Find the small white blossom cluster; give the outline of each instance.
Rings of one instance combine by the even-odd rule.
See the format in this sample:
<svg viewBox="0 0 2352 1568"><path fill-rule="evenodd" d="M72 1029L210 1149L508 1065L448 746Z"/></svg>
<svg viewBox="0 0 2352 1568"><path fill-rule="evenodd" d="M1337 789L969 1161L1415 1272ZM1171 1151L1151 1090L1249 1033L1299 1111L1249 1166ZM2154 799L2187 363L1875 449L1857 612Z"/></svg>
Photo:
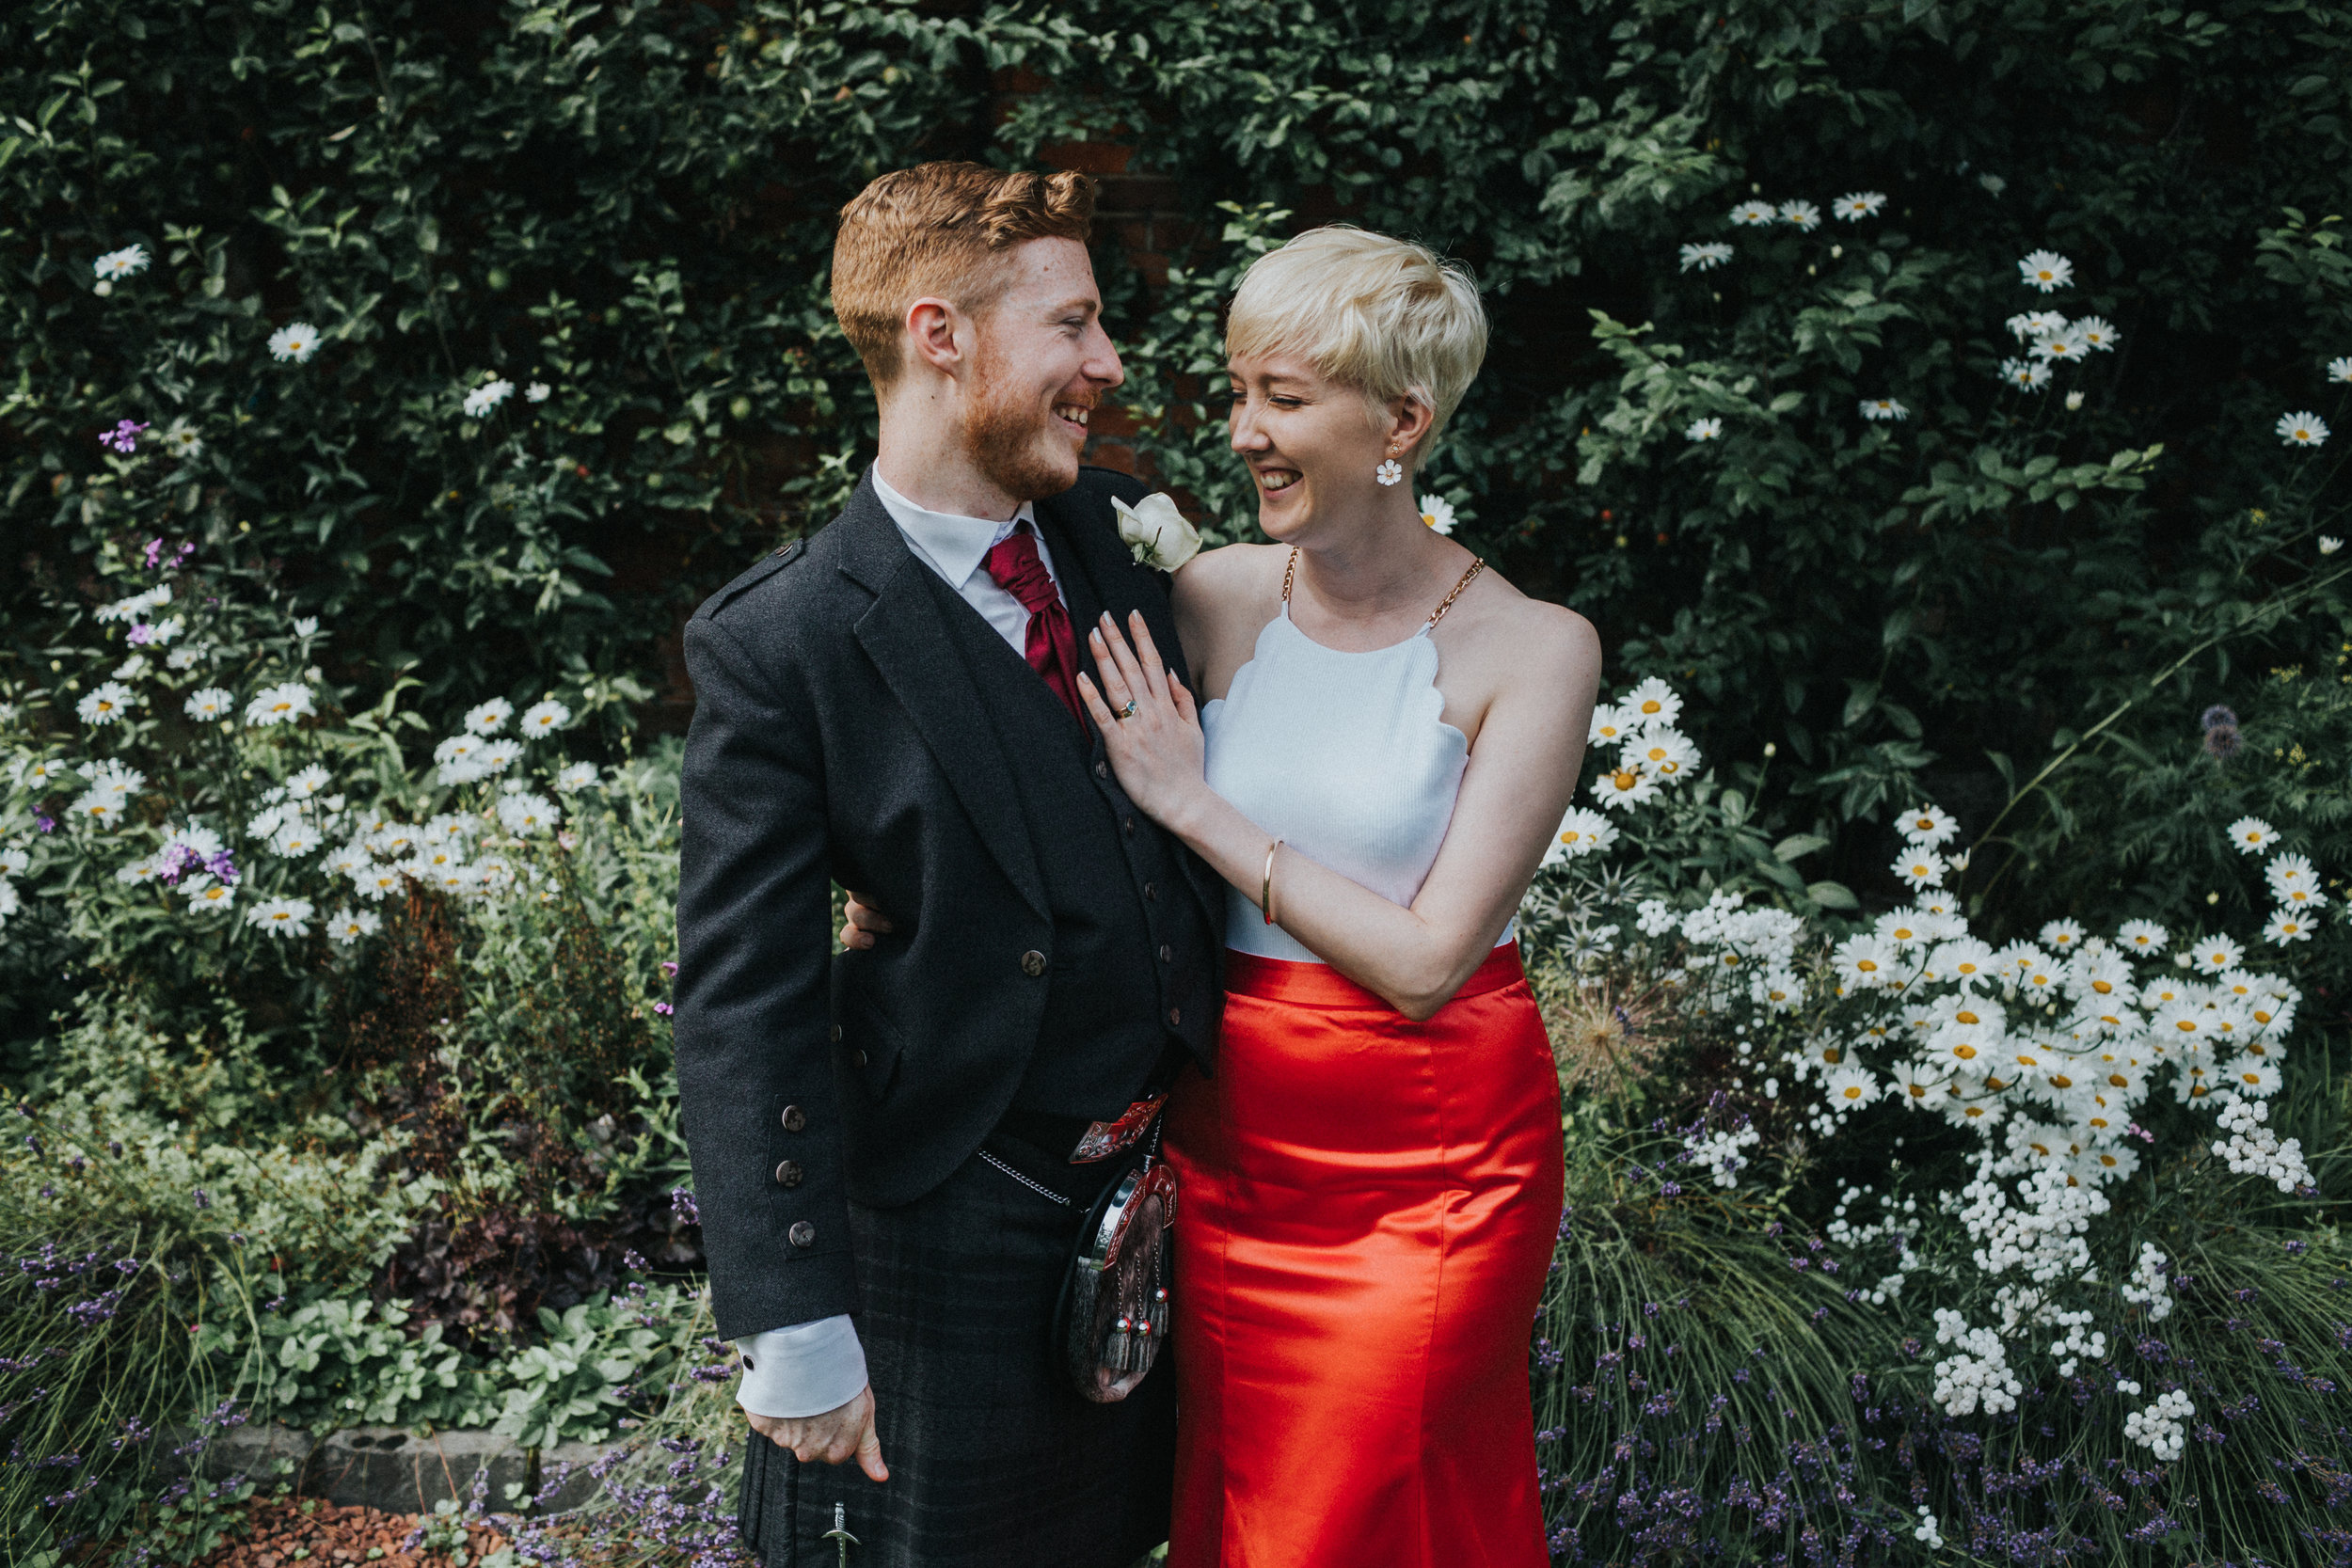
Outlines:
<svg viewBox="0 0 2352 1568"><path fill-rule="evenodd" d="M2168 1278L2169 1259L2152 1243L2143 1243L2131 1277L2120 1289L2119 1292L2125 1301L2144 1307L2151 1323L2161 1322L2169 1315L2173 1304Z"/></svg>
<svg viewBox="0 0 2352 1568"><path fill-rule="evenodd" d="M2185 1392L2176 1389L2160 1395L2151 1405L2126 1416L2124 1429L2126 1439L2151 1449L2159 1461L2178 1460L2185 1449L2187 1421L2195 1417L2194 1405Z"/></svg>
<svg viewBox="0 0 2352 1568"><path fill-rule="evenodd" d="M2242 1101L2233 1094L2225 1094L2217 1123L2227 1138L2214 1142L2210 1149L2235 1174L2251 1174L2271 1181L2283 1194L2312 1184L2312 1174L2302 1156L2299 1139L2281 1140L2267 1127L2268 1106L2258 1101Z"/></svg>
<svg viewBox="0 0 2352 1568"><path fill-rule="evenodd" d="M1738 1185L1739 1173L1748 1163L1740 1151L1759 1144L1762 1135L1749 1123L1737 1128L1692 1133L1683 1140L1683 1160L1707 1171L1714 1186L1730 1190Z"/></svg>
<svg viewBox="0 0 2352 1568"><path fill-rule="evenodd" d="M2303 855L2272 853L2281 836L2267 821L2249 816L2233 822L2227 831L2232 843L2242 854L2270 857L2264 868L2265 879L2275 901L2274 912L2263 930L2264 938L2279 947L2308 941L2316 926L2318 911L2328 903L2312 863Z"/></svg>
<svg viewBox="0 0 2352 1568"><path fill-rule="evenodd" d="M1980 1409L1989 1416L2015 1409L2024 1386L2008 1365L2003 1341L1989 1328L1969 1328L1961 1314L1951 1309L1937 1309L1933 1314L1937 1343L1958 1346L1956 1354L1936 1362L1932 1400L1953 1417L1968 1416Z"/></svg>
<svg viewBox="0 0 2352 1568"><path fill-rule="evenodd" d="M2093 1312L2083 1310L2055 1312L2051 1320L2065 1331L2049 1347L2049 1354L2057 1359L2058 1376L2068 1378L2075 1376L2082 1359L2104 1362L2108 1349L2105 1332L2088 1330Z"/></svg>

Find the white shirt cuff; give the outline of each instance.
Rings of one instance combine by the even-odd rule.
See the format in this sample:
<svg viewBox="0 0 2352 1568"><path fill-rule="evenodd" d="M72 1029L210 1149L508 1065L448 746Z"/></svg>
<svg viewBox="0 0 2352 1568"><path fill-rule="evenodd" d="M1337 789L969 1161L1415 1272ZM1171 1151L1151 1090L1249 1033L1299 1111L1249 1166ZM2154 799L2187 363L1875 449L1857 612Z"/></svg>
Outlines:
<svg viewBox="0 0 2352 1568"><path fill-rule="evenodd" d="M807 1418L833 1410L853 1400L868 1382L864 1352L849 1315L839 1316L771 1330L734 1342L741 1359L742 1372L738 1402L750 1414L775 1418Z"/></svg>

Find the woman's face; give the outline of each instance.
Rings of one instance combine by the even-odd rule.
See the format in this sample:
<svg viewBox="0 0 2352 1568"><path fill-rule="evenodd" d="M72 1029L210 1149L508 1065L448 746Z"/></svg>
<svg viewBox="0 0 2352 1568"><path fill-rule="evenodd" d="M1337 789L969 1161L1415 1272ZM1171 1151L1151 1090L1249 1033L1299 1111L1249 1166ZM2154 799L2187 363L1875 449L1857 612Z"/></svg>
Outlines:
<svg viewBox="0 0 2352 1568"><path fill-rule="evenodd" d="M1269 538L1295 544L1323 522L1359 511L1382 491L1374 471L1389 455L1390 439L1374 427L1360 391L1327 379L1303 358L1286 354L1236 356L1228 367L1232 399L1229 419L1231 445L1251 471L1259 497L1261 527Z"/></svg>

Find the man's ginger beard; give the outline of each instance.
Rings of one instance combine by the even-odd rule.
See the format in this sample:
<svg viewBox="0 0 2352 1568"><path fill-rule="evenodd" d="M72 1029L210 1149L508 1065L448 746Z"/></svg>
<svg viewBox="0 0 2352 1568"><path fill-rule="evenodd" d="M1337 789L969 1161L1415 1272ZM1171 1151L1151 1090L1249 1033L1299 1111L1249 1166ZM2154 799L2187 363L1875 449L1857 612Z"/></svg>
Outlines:
<svg viewBox="0 0 2352 1568"><path fill-rule="evenodd" d="M962 432L963 449L977 468L994 485L1020 500L1038 500L1064 492L1074 481L1074 474L1062 468L1041 450L1053 416L1050 406L1040 407L1033 388L1018 386L992 372L996 360L989 351L986 327L979 328L969 410ZM1075 398L1057 397L1054 402L1083 402L1091 406L1091 395ZM1059 432L1052 432L1052 439L1058 444Z"/></svg>

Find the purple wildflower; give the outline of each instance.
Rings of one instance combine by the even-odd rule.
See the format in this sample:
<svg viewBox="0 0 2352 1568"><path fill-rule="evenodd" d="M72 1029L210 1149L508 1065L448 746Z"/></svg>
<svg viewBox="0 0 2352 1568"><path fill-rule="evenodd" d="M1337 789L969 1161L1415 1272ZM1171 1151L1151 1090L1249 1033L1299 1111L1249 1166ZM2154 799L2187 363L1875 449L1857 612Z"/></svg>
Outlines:
<svg viewBox="0 0 2352 1568"><path fill-rule="evenodd" d="M674 1009L669 1002L655 1002L652 1009L659 1015L666 1017L673 1015Z"/></svg>
<svg viewBox="0 0 2352 1568"><path fill-rule="evenodd" d="M228 850L223 848L202 862L204 868L225 885L236 883L240 874Z"/></svg>
<svg viewBox="0 0 2352 1568"><path fill-rule="evenodd" d="M114 429L101 434L99 437L102 444L120 453L127 454L135 451L137 436L150 428L149 424L124 419Z"/></svg>

